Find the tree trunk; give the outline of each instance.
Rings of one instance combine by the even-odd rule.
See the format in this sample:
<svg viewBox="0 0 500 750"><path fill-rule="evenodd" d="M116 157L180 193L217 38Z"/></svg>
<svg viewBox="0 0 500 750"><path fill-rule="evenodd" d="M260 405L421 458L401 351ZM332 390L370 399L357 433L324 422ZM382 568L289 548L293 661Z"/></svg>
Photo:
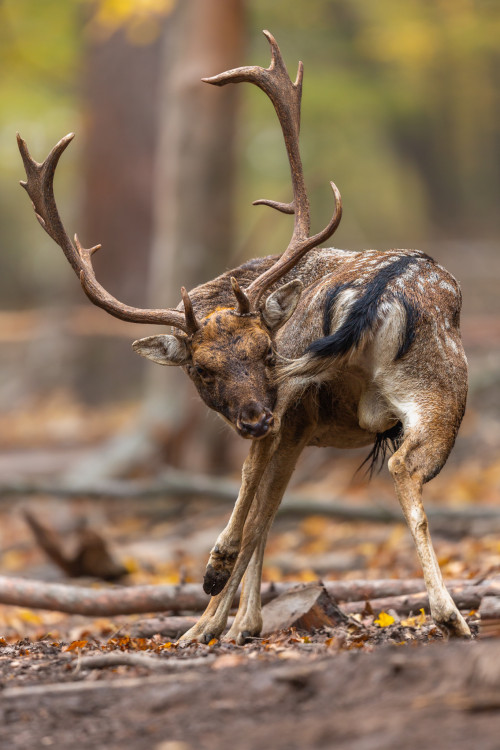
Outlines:
<svg viewBox="0 0 500 750"><path fill-rule="evenodd" d="M134 112L127 129L147 115L144 135L138 132L128 142L120 132L121 105L116 102L117 120L111 128L103 113L96 112L90 132L94 135L93 144L104 161L103 148L115 149L113 144L98 142L102 131L119 141L114 162L96 196L86 196L96 214L98 202L106 203L106 210L88 223L89 242L106 241L104 232L108 221L115 248L122 240L131 250L120 249L119 262L106 258L112 266L108 285L105 266L97 269L98 278L118 297L138 306L176 306L180 299L180 286L191 288L222 273L228 265L233 231L234 139L237 87L213 88L199 80L243 63L244 0L181 0L167 18L160 47L137 55L143 72L132 77L141 89L137 105L143 113ZM68 475L74 481L129 473L135 466L163 462L210 472L227 469L227 441L230 434L218 418L203 405L183 372L134 358L138 367L145 364L144 405L139 423L71 470ZM107 355L105 367L120 379L120 366ZM149 247L148 282L144 281L145 253L137 251ZM93 158L95 172L90 184L99 183L99 159ZM108 202L115 189L134 196L115 194L122 205ZM141 176L135 188L131 184L131 175L138 170ZM156 142L152 170L149 149L153 138ZM143 144L131 162L131 153L139 140ZM112 217L124 217L119 241L116 234L121 220ZM131 356L122 369L131 370ZM138 328L137 338L149 332ZM120 283L120 272L130 281ZM128 226L129 210L134 228ZM156 72L148 67L155 60ZM157 94L150 100L157 81ZM128 282L138 285L128 290ZM135 379L140 373L132 368ZM124 70L129 65L122 59ZM149 291L141 293L145 284Z"/></svg>
<svg viewBox="0 0 500 750"><path fill-rule="evenodd" d="M116 297L131 305L146 307L149 257L153 231L153 180L155 151L158 135L160 57L162 52L161 35L147 46L130 43L125 30L118 30L110 38L91 38L86 49L83 74L84 136L82 165L83 181L82 210L80 237L87 246L101 242L103 248L93 259L98 280ZM126 398L136 389L144 368L123 341L111 339L104 346L93 338L83 346L75 369L79 374L78 391L89 401Z"/></svg>
<svg viewBox="0 0 500 750"><path fill-rule="evenodd" d="M150 274L150 302L152 306L177 305L180 299L180 287L192 288L213 278L227 268L233 239L234 139L237 91L235 87L216 89L200 82L201 78L241 65L243 57L243 0L191 0L179 4L175 13L175 20L165 38L161 78L159 142L158 147L154 196L154 230ZM147 370L145 420L153 434L165 440L166 458L170 463L211 471L225 468L225 448L228 432L197 398L192 385L181 370L151 365Z"/></svg>

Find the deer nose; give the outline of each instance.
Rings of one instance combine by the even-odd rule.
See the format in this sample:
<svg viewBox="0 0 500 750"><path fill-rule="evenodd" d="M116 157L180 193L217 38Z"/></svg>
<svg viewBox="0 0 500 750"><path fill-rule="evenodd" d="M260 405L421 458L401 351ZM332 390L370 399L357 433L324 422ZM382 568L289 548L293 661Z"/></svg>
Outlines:
<svg viewBox="0 0 500 750"><path fill-rule="evenodd" d="M266 407L257 402L253 402L245 406L241 409L237 419L236 425L238 430L243 437L256 438L263 437L268 431L274 420L272 412Z"/></svg>

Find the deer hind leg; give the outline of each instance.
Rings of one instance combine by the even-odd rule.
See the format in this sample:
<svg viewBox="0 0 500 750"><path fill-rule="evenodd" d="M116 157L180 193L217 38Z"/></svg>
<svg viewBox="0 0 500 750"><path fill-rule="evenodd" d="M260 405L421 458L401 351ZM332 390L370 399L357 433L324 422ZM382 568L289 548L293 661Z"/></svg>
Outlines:
<svg viewBox="0 0 500 750"><path fill-rule="evenodd" d="M470 637L470 630L457 608L445 586L432 543L428 526L428 522L422 502L422 486L439 472L446 460L453 444L457 428L446 429L445 420L441 420L413 427L405 432L403 443L389 460L389 468L394 480L397 496L414 541L421 564L429 599L431 615L438 626L452 637Z"/></svg>

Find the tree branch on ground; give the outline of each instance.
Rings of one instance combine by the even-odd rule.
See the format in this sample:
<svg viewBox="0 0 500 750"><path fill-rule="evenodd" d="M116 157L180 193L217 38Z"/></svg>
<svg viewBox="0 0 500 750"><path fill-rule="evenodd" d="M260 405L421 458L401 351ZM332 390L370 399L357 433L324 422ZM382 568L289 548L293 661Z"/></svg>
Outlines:
<svg viewBox="0 0 500 750"><path fill-rule="evenodd" d="M233 504L239 492L239 484L231 480L170 469L152 480L100 480L83 484L53 480L24 480L1 482L0 487L0 498L23 495L28 496L48 495L67 498L81 497L112 500L143 499L168 496L188 500L201 498ZM285 497L278 514L289 516L320 515L348 520L355 520L385 523L403 523L404 519L400 510L396 505L388 507L380 505L361 506L341 502L332 498L309 497L295 492L288 492ZM467 524L473 521L500 522L500 508L487 506L472 505L467 507L442 507L427 505L426 509L428 517L437 523L455 522Z"/></svg>
<svg viewBox="0 0 500 750"><path fill-rule="evenodd" d="M78 656L76 666L78 670L89 669L98 669L121 666L141 667L153 671L159 671L163 672L184 670L185 669L207 665L214 661L215 657L197 657L182 659L168 659L146 654L125 652L114 652L110 653L84 656Z"/></svg>
<svg viewBox="0 0 500 750"><path fill-rule="evenodd" d="M99 589L0 576L0 603L28 608L51 610L94 617L159 612L202 612L210 598L204 594L200 584L188 584L105 588ZM363 611L366 601L370 601L373 609L393 609L402 613L423 609L428 610L428 599L422 579L405 580L392 579L385 581L331 581L324 584L326 591L336 602L352 602L341 606L347 614ZM479 609L483 597L500 597L500 578L482 581L479 585L473 581L448 581L448 588L458 607L465 609ZM266 603L296 586L297 582L262 585L262 602Z"/></svg>

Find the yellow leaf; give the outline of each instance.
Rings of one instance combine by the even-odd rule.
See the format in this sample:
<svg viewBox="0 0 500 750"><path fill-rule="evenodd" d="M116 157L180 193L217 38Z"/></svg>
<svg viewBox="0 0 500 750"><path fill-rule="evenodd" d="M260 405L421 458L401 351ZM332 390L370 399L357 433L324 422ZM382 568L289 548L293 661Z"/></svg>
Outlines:
<svg viewBox="0 0 500 750"><path fill-rule="evenodd" d="M37 613L35 613L28 609L23 609L18 612L19 619L26 623L38 625L42 624L42 617Z"/></svg>
<svg viewBox="0 0 500 750"><path fill-rule="evenodd" d="M395 622L395 618L387 613L383 611L379 613L378 618L374 620L375 625L376 623L380 627L387 627Z"/></svg>
<svg viewBox="0 0 500 750"><path fill-rule="evenodd" d="M401 621L401 625L407 627L415 627L419 628L426 623L426 616L425 611L422 607L420 610L420 615L407 618Z"/></svg>
<svg viewBox="0 0 500 750"><path fill-rule="evenodd" d="M416 627L417 625L417 618L415 617L411 617L401 620L400 624L405 627Z"/></svg>
<svg viewBox="0 0 500 750"><path fill-rule="evenodd" d="M315 582L319 579L317 574L314 570L310 569L304 569L299 575L299 577L300 581L307 582Z"/></svg>
<svg viewBox="0 0 500 750"><path fill-rule="evenodd" d="M417 622L417 626L420 627L425 624L427 617L426 619L426 614L424 609L422 607L420 610L420 615L416 618Z"/></svg>
<svg viewBox="0 0 500 750"><path fill-rule="evenodd" d="M208 646L213 646L218 644L218 640L219 639L213 638L209 641Z"/></svg>

